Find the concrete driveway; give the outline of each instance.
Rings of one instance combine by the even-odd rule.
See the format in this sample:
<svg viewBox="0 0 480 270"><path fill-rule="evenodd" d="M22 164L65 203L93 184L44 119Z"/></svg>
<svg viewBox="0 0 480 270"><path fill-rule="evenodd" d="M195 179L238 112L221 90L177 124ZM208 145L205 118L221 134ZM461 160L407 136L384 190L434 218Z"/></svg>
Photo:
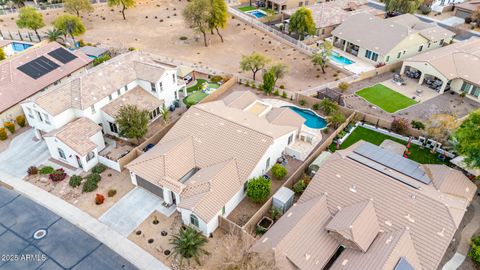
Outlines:
<svg viewBox="0 0 480 270"><path fill-rule="evenodd" d="M159 197L142 188L138 187L132 190L128 193L116 203L106 212L99 218L99 220L122 235L126 237L131 233L155 210L169 217L176 210L175 206L171 206L169 209L162 206L163 200Z"/></svg>
<svg viewBox="0 0 480 270"><path fill-rule="evenodd" d="M31 166L37 166L47 161L50 156L46 143L43 140L37 141L32 140L35 136L32 128L15 137L12 141L7 149L0 153L0 171L2 171L17 177L22 178L27 175L27 169Z"/></svg>

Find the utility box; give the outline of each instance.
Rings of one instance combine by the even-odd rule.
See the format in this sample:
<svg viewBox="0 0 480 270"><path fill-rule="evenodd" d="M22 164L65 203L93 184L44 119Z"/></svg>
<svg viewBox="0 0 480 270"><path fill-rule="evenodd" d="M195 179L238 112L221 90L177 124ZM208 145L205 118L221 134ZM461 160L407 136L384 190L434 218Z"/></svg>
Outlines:
<svg viewBox="0 0 480 270"><path fill-rule="evenodd" d="M273 195L273 199L272 204L274 208L277 208L283 215L293 204L294 196L294 192L286 187L282 187Z"/></svg>

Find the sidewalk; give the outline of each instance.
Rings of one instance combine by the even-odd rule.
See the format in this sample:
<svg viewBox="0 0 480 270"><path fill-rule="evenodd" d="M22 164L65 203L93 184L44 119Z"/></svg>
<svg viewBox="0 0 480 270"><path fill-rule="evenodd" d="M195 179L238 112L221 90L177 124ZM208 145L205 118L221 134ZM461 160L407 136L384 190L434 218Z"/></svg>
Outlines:
<svg viewBox="0 0 480 270"><path fill-rule="evenodd" d="M0 181L12 187L18 192L23 194L38 204L43 206L67 220L104 244L134 265L140 269L145 269L160 270L169 268L145 251L126 238L122 236L111 228L72 205L36 186L3 172L0 172Z"/></svg>

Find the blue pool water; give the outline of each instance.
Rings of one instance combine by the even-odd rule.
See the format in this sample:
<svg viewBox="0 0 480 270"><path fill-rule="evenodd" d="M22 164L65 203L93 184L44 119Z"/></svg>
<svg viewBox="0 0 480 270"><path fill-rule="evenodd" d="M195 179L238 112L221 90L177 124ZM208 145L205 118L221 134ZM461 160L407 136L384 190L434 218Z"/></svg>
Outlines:
<svg viewBox="0 0 480 270"><path fill-rule="evenodd" d="M252 10L254 11L245 12L248 14L255 16L257 18L261 18L266 16L267 15L263 12L256 10Z"/></svg>
<svg viewBox="0 0 480 270"><path fill-rule="evenodd" d="M31 44L22 43L18 42L12 42L12 46L15 53L20 52L32 46Z"/></svg>
<svg viewBox="0 0 480 270"><path fill-rule="evenodd" d="M319 129L324 128L328 125L327 124L326 120L319 116L315 113L313 111L292 106L286 106L296 113L301 116L306 120L304 123L307 127L315 129Z"/></svg>
<svg viewBox="0 0 480 270"><path fill-rule="evenodd" d="M332 52L330 59L335 62L342 65L349 65L355 63L355 62L349 59L342 56L335 52Z"/></svg>

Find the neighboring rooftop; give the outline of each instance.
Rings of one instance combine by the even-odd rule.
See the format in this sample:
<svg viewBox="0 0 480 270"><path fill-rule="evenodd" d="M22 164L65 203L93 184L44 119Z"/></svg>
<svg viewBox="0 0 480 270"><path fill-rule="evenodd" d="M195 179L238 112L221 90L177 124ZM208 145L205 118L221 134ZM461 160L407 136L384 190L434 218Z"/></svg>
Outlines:
<svg viewBox="0 0 480 270"><path fill-rule="evenodd" d="M112 101L112 102L101 108L102 111L114 118L115 118L121 107L125 105L134 105L138 108L150 112L157 108L161 107L164 102L155 97L151 94L141 88L138 86L130 90L120 97Z"/></svg>
<svg viewBox="0 0 480 270"><path fill-rule="evenodd" d="M458 8L468 10L472 12L473 12L480 7L480 1L476 0L472 0L474 1L466 1L461 3L457 3L455 4L455 8Z"/></svg>
<svg viewBox="0 0 480 270"><path fill-rule="evenodd" d="M433 50L416 55L406 60L408 62L427 62L434 68L448 79L461 78L470 82L480 85L480 38L471 38L471 39Z"/></svg>
<svg viewBox="0 0 480 270"><path fill-rule="evenodd" d="M369 49L380 54L387 54L405 38L412 34L417 33L426 39L432 42L453 37L455 34L452 32L436 25L436 24L423 22L412 14L405 14L395 17L386 19L382 19L366 13L359 13L349 17L331 33L333 35L354 43L359 46Z"/></svg>
<svg viewBox="0 0 480 270"><path fill-rule="evenodd" d="M84 67L93 60L81 52L72 52L65 49L59 44L54 42L53 42L32 47L21 53L10 58L0 62L0 112L2 112L51 85L59 80ZM72 59L66 63L65 59ZM55 51L61 54L51 53ZM59 55L64 57L58 57Z"/></svg>
<svg viewBox="0 0 480 270"><path fill-rule="evenodd" d="M81 51L85 54L92 57L99 57L108 52L108 49L99 47L89 46L85 46L78 49Z"/></svg>
<svg viewBox="0 0 480 270"><path fill-rule="evenodd" d="M476 186L461 173L442 165L427 165L433 173L425 170L432 183L428 184L410 178L409 182L417 182L418 188L412 186L399 179L399 175L407 172L385 169L380 170L376 162L365 163L357 160L355 150L364 145L381 148L365 142L361 141L344 150L336 151L322 164L300 199L255 245L252 250L262 252L268 251L274 252L276 261L281 269L321 269L328 264L331 269L425 269L432 270L437 268L458 227L475 190ZM392 151L391 156L402 156ZM339 256L333 261L328 261L334 256Z"/></svg>

